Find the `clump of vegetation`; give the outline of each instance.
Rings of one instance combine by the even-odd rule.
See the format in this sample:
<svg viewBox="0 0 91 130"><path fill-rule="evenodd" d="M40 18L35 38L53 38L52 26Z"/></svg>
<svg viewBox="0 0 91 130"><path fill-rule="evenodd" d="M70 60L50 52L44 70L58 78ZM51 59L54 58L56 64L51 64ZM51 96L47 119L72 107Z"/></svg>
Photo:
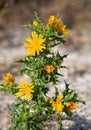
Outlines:
<svg viewBox="0 0 91 130"><path fill-rule="evenodd" d="M45 26L36 12L35 13L35 19L32 24L27 24L24 26L28 28L32 31L30 36L28 36L24 44L24 46L26 49L27 56L17 61L18 62L22 63L23 65L20 69L20 74L25 75L27 75L28 79L20 79L20 84L17 84L12 74L10 73L6 74L3 78L3 82L0 86L0 90L2 91L6 91L14 95L16 98L15 102L12 107L12 113L11 117L13 124L14 125L8 129L11 130L42 130L44 124L51 121L54 115L56 115L58 119L58 130L62 129L62 117L61 113L65 112L68 116L72 117L72 111L78 108L78 106L77 108L78 103L84 103L84 102L78 99L78 95L76 94L75 90L70 89L68 84L65 81L65 86L64 90L62 94L60 94L57 86L58 82L58 77L63 75L59 73L59 69L66 68L62 64L67 55L60 55L59 52L56 54L53 53L52 48L60 44L65 44L65 40L64 40L66 35L69 35L70 31L63 23L58 17L53 16L53 15L49 17L48 22ZM49 87L48 84L51 83L53 88L54 86L55 92L53 97L48 96Z"/></svg>

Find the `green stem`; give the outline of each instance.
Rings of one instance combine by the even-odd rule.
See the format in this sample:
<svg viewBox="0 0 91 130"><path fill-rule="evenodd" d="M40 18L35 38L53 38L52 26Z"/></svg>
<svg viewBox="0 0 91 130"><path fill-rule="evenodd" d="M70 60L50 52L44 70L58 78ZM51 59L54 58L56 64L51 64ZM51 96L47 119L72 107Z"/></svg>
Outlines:
<svg viewBox="0 0 91 130"><path fill-rule="evenodd" d="M58 89L56 86L56 85L54 85L55 91L55 97L56 99L59 94Z"/></svg>
<svg viewBox="0 0 91 130"><path fill-rule="evenodd" d="M62 119L60 114L58 114L58 130L61 130L62 128Z"/></svg>

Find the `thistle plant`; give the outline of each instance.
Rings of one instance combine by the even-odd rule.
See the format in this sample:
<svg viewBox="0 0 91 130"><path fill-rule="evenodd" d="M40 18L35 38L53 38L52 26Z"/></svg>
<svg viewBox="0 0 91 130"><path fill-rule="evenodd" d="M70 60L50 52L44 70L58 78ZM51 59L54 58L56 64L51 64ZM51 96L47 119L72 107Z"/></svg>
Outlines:
<svg viewBox="0 0 91 130"><path fill-rule="evenodd" d="M52 51L52 48L56 46L61 44L65 44L65 37L70 34L70 30L68 29L67 28L59 18L53 15L49 17L48 22L45 26L36 12L35 13L35 19L33 23L29 23L25 25L23 25L29 29L30 29L31 35L27 37L24 46L26 49L26 56L23 58L16 61L22 63L22 66L19 71L21 75L27 75L27 79L20 79L20 84L16 83L15 79L11 73L6 74L3 78L3 81L0 86L0 90L2 91L6 91L10 93L16 97L15 102L12 106L12 112L11 116L12 122L12 126L8 129L11 130L42 130L43 127L45 123L49 122L53 119L54 115L56 115L58 122L58 130L61 130L62 126L62 113L64 113L71 117L73 114L73 110L76 110L78 107L78 103L85 103L79 99L77 94L74 90L70 89L69 85L65 80L65 85L64 90L60 95L60 93L57 86L58 82L61 82L58 79L59 75L61 79L62 74L58 73L60 69L66 68L66 67L62 65L64 60L67 56L68 55L60 55L58 51L56 54ZM48 96L49 88L49 84L52 83L52 86L55 90L54 97Z"/></svg>

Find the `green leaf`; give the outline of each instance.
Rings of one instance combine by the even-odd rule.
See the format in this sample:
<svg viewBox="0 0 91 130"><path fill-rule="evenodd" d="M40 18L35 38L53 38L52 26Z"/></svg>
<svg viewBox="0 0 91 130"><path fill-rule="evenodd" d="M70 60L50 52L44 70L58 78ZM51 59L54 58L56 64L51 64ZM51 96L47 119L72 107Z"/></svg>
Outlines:
<svg viewBox="0 0 91 130"><path fill-rule="evenodd" d="M3 85L1 83L0 85L0 91L3 91L4 89Z"/></svg>
<svg viewBox="0 0 91 130"><path fill-rule="evenodd" d="M36 20L38 23L42 23L42 22L39 16L38 17L38 13L35 11L34 10L34 15L36 19Z"/></svg>

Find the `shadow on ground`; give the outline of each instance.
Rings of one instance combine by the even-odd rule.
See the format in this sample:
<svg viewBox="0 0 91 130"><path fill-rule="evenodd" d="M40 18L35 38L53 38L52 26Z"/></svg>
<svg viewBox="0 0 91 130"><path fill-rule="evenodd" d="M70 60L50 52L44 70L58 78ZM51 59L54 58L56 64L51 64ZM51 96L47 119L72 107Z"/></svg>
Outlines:
<svg viewBox="0 0 91 130"><path fill-rule="evenodd" d="M65 129L67 128L64 128L61 130L91 130L91 120L87 120L85 117L77 115L75 115L73 119L73 123L74 121L73 126L72 124L69 128Z"/></svg>

